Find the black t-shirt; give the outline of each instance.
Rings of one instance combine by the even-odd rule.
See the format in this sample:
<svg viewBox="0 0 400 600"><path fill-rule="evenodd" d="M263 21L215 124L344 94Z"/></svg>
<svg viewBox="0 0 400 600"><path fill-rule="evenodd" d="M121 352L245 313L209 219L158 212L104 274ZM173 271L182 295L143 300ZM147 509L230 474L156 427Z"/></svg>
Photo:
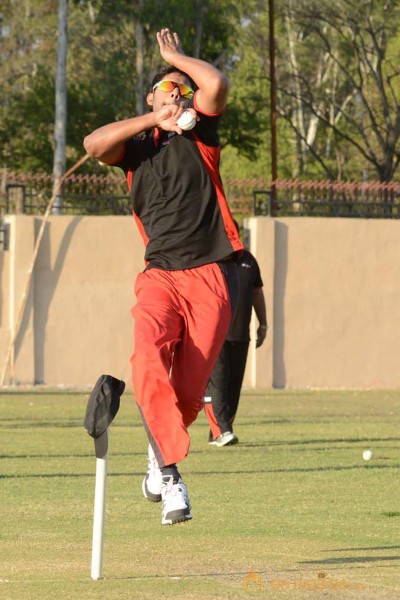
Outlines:
<svg viewBox="0 0 400 600"><path fill-rule="evenodd" d="M210 116L198 112L200 119L193 130L185 132L181 135L156 129L139 134L126 143L123 157L113 166L119 166L124 170L130 190L135 219L146 246L145 259L149 267L155 267L167 270L177 270L196 267L219 260L235 252L240 252L243 246L239 238L224 194L219 172L220 147L217 133L218 115Z"/></svg>
<svg viewBox="0 0 400 600"><path fill-rule="evenodd" d="M250 341L250 336L249 327L250 323L253 303L253 292L254 288L259 288L263 286L263 282L261 276L259 266L254 256L247 250L243 250L242 257L237 261L239 282L239 301L236 313L231 323L226 339L228 341Z"/></svg>

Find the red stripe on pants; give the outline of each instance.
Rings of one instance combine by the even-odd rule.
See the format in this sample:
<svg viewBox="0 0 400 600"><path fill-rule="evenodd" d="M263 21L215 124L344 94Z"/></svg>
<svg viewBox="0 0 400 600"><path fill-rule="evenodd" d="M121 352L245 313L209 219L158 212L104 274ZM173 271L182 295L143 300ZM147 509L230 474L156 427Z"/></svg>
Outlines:
<svg viewBox="0 0 400 600"><path fill-rule="evenodd" d="M213 439L214 440L222 434L222 432L216 420L211 402L205 402L204 407L207 419L212 433Z"/></svg>
<svg viewBox="0 0 400 600"><path fill-rule="evenodd" d="M134 392L147 432L160 466L182 461L189 451L189 435L187 429L203 407L203 397L206 386L223 343L230 323L231 309L227 284L218 264L213 263L202 267L178 271L165 271L158 269L149 269L137 277L135 288L137 303L131 311L135 321L134 332L134 352L131 359Z"/></svg>

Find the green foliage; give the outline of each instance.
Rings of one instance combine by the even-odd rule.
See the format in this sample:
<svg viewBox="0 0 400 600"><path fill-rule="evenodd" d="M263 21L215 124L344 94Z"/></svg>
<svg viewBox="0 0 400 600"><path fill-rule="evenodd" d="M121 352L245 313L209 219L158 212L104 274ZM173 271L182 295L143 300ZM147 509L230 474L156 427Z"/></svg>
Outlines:
<svg viewBox="0 0 400 600"><path fill-rule="evenodd" d="M366 1L360 4L357 0L290 0L275 4L276 73L278 92L278 172L280 178L301 177L390 180L396 175L400 158L400 83L397 61L400 45L400 4L394 0ZM74 0L69 6L67 166L71 166L83 152L82 141L85 135L97 127L135 114L137 87L137 26L141 23L143 35L143 97L152 74L162 64L155 38L156 31L166 25L179 32L184 50L191 55L199 50L201 58L212 62L227 75L231 83L229 103L220 128L225 169L251 178L257 172L268 178L270 171L270 79L268 2L261 0L194 0L190 2L151 0ZM25 171L51 171L53 158L54 100L57 30L57 2L53 0L33 0L22 4L14 0L4 0L0 12L0 160L2 166ZM97 169L91 160L83 166L85 170Z"/></svg>
<svg viewBox="0 0 400 600"><path fill-rule="evenodd" d="M391 47L399 36L400 10L397 2L373 2L369 0L362 3L346 0L333 3L327 0L299 1L295 3L291 1L281 9L280 19L290 43L279 48L280 72L279 76L280 112L292 127L298 147L298 170L301 175L313 175L316 165L330 178L364 178L368 170L382 181L391 180L398 166L400 155L400 119L398 79L398 68Z"/></svg>
<svg viewBox="0 0 400 600"><path fill-rule="evenodd" d="M52 164L53 154L53 147L48 124L54 122L54 79L47 69L39 66L30 86L24 92L20 91L10 98L11 110L5 112L0 131L2 161L13 169L23 171L39 171Z"/></svg>

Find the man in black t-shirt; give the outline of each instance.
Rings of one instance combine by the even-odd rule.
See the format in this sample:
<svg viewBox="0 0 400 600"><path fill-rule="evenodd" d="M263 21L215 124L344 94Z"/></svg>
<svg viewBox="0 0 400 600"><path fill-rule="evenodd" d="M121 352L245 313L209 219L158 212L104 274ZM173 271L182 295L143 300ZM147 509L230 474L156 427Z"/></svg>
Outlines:
<svg viewBox="0 0 400 600"><path fill-rule="evenodd" d="M204 399L206 415L210 426L209 445L223 446L232 445L238 443L238 438L233 432L233 424L236 416L245 369L250 339L249 331L252 311L253 306L259 322L257 333L256 347L260 347L265 340L268 328L263 287L259 266L255 258L248 250L244 250L242 256L238 262L239 290L239 299L235 316L231 322L229 330L209 381ZM240 226L235 222L238 232Z"/></svg>
<svg viewBox="0 0 400 600"><path fill-rule="evenodd" d="M227 101L228 81L215 67L199 59L185 56L176 33L163 28L156 36L162 58L171 66L162 69L154 77L146 100L152 112L100 127L85 138L84 145L89 154L104 163L123 169L130 191L134 216L145 245L146 270L138 275L135 285L136 304L132 310L134 321L134 351L131 358L133 386L137 405L149 440L148 470L141 487L145 498L154 502L162 501L162 524L172 524L192 518L188 494L176 465L187 456L189 445L188 428L203 407L204 391L228 329L232 313L235 309L238 283L235 259L243 249L227 204L219 173L220 146L216 128ZM193 128L185 131L179 120L184 111L191 112Z"/></svg>

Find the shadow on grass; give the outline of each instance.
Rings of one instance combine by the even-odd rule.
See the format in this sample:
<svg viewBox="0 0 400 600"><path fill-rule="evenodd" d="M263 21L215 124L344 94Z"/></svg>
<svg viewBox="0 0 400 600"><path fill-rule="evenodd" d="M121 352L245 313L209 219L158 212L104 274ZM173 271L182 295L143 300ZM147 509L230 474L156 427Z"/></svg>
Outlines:
<svg viewBox="0 0 400 600"><path fill-rule="evenodd" d="M39 399L43 396L54 396L58 398L61 396L67 396L88 397L94 386L85 386L85 388L73 389L52 388L42 387L40 385L30 387L24 390L22 389L11 389L4 385L1 389L2 395L4 400L8 395L17 396L37 396ZM124 397L133 397L133 392L125 389Z"/></svg>
<svg viewBox="0 0 400 600"><path fill-rule="evenodd" d="M169 575L163 575L155 574L135 576L107 577L107 579L120 580L135 580L174 579L206 578L209 577L249 577L249 571L231 571L217 572L211 571L213 572L195 573L185 573ZM250 575L266 576L270 576L272 572L264 571L256 571L252 570Z"/></svg>
<svg viewBox="0 0 400 600"><path fill-rule="evenodd" d="M0 459L26 459L41 458L45 459L64 458L86 458L94 456L94 451L92 452L83 453L54 454L37 454L15 455L0 455ZM145 460L148 455L144 452L112 452L112 457L121 457L125 456L132 457L136 456L141 457Z"/></svg>
<svg viewBox="0 0 400 600"><path fill-rule="evenodd" d="M370 442L368 443L377 442L386 442L391 441L396 442L400 441L400 437L357 437L352 438L345 438L323 439L299 440L273 440L262 442L254 442L256 443L248 442L240 443L239 447L277 446L307 445L320 444L328 444L353 443Z"/></svg>
<svg viewBox="0 0 400 600"><path fill-rule="evenodd" d="M72 428L83 427L83 420L74 419L62 421L48 421L33 420L16 422L14 417L13 419L2 419L0 423L0 429L14 429L18 430L25 429L30 429L57 428ZM139 423L113 423L113 428L143 428L143 424Z"/></svg>
<svg viewBox="0 0 400 600"><path fill-rule="evenodd" d="M397 545L393 546L387 546L367 547L345 548L336 549L332 550L328 550L325 552L350 552L348 551L356 552L360 551L381 550L385 550L400 549L400 545Z"/></svg>
<svg viewBox="0 0 400 600"><path fill-rule="evenodd" d="M357 470L377 470L400 469L400 464L395 464L391 465L357 465L341 467L333 467L305 468L258 470L233 470L229 471L225 470L211 471L188 471L187 474L199 476L224 475L256 475L265 474L288 473L302 473L325 472L333 472ZM68 477L77 478L93 477L93 473L65 474L67 473L53 473L31 474L18 474L0 475L0 479L20 479L43 478L70 478ZM108 473L108 477L143 476L143 471L138 472L114 473Z"/></svg>
<svg viewBox="0 0 400 600"><path fill-rule="evenodd" d="M213 453L238 452L244 448L264 448L273 446L296 445L300 446L304 444L306 446L319 443L329 445L328 451L332 449L331 446L336 441L332 440L313 441L308 440L304 442L272 443L268 442L252 443L241 443L237 446L232 446L225 448L213 448L211 449L207 446L201 449L190 449L190 455L201 455L206 454L210 457ZM5 459L20 459L43 458L47 459L60 458L83 458L93 456L90 451L85 453L51 454L46 453L24 454L0 454L0 460ZM112 452L112 457L131 456L147 457L147 445L142 451L136 452ZM397 438L370 438L362 440L361 438L357 440L352 440L352 443L375 442L397 441ZM369 465L363 464L361 468L375 468L383 466L381 465ZM314 452L326 452L327 448L323 447L313 449ZM354 449L354 446L339 446L338 450ZM381 451L396 448L398 446L385 446L380 449ZM308 448L297 448L296 452L305 452ZM332 467L327 467L320 470L330 469ZM139 428L143 426L138 425Z"/></svg>
<svg viewBox="0 0 400 600"><path fill-rule="evenodd" d="M368 556L364 557L360 556L352 557L334 558L330 558L318 560L310 561L301 561L300 565L301 564L314 565L339 565L357 563L366 563L386 561L396 561L400 560L400 555L394 556Z"/></svg>

